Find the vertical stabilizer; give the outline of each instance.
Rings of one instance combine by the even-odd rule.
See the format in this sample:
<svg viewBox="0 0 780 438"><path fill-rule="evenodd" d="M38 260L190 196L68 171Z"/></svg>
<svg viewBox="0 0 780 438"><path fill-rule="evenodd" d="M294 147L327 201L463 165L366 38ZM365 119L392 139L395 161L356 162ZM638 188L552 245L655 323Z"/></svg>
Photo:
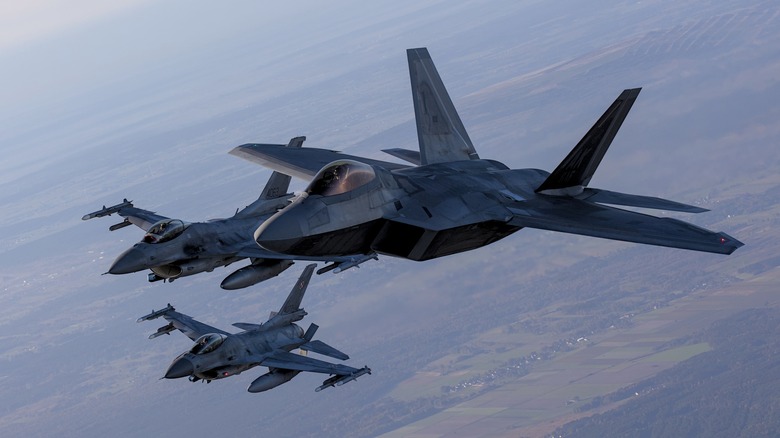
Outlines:
<svg viewBox="0 0 780 438"><path fill-rule="evenodd" d="M422 165L474 159L479 158L426 48L407 49L411 86Z"/></svg>
<svg viewBox="0 0 780 438"><path fill-rule="evenodd" d="M289 186L291 181L291 177L278 172L274 171L269 179L260 196L260 199L267 200L277 198L283 196L288 193Z"/></svg>
<svg viewBox="0 0 780 438"><path fill-rule="evenodd" d="M278 314L290 314L300 310L300 305L302 301L303 297L313 273L316 264L308 264L306 267L282 306Z"/></svg>
<svg viewBox="0 0 780 438"><path fill-rule="evenodd" d="M274 171L269 179L260 196L260 199L265 200L277 198L283 196L288 193L289 187L291 180L291 176L290 176ZM295 137L290 140L286 147L295 147L300 148L306 139L305 135L299 137Z"/></svg>
<svg viewBox="0 0 780 438"><path fill-rule="evenodd" d="M551 194L578 194L570 191L578 192L589 183L597 168L642 88L625 89L567 156L536 191Z"/></svg>

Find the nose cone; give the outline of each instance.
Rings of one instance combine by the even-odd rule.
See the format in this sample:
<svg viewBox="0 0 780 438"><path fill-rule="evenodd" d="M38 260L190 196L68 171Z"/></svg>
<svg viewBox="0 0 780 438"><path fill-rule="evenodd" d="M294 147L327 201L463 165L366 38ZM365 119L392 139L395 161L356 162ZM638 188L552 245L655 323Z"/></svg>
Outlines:
<svg viewBox="0 0 780 438"><path fill-rule="evenodd" d="M141 271L149 268L148 264L145 261L145 255L143 250L136 245L125 251L117 257L109 269L108 273L116 275Z"/></svg>
<svg viewBox="0 0 780 438"><path fill-rule="evenodd" d="M308 222L306 218L304 209L302 209L300 204L293 204L278 212L263 223L254 233L254 238L258 245L267 250L280 253L288 253L293 247L297 243L305 236L304 230L308 228Z"/></svg>
<svg viewBox="0 0 780 438"><path fill-rule="evenodd" d="M194 372L194 367L191 361L184 357L180 357L173 362L168 369L163 378L172 379L184 377L192 375Z"/></svg>

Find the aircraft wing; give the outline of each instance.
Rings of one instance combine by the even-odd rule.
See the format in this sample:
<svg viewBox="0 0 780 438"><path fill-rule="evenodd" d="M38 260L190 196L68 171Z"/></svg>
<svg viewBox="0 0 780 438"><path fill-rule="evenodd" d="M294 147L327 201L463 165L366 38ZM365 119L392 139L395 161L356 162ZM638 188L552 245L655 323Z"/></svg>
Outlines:
<svg viewBox="0 0 780 438"><path fill-rule="evenodd" d="M714 232L677 219L662 218L570 198L562 199L551 197L539 198L523 202L516 202L508 207L513 216L508 223L515 226L527 227L632 242L715 253L730 254L744 244L723 232Z"/></svg>
<svg viewBox="0 0 780 438"><path fill-rule="evenodd" d="M304 256L284 254L266 250L255 243L251 243L240 249L235 256L256 259L285 260L307 261L320 262L331 262L345 266L348 265L349 267L356 266L368 260L377 258L375 254L364 255L360 254L341 256ZM348 269L345 267L342 270Z"/></svg>
<svg viewBox="0 0 780 438"><path fill-rule="evenodd" d="M325 165L338 160L352 160L392 170L410 167L405 165L350 155L331 150L315 148L290 148L283 145L263 144L245 144L236 147L229 152L230 154L259 164L276 171L308 181L312 179Z"/></svg>
<svg viewBox="0 0 780 438"><path fill-rule="evenodd" d="M193 340L197 340L200 336L210 333L217 333L227 335L229 333L198 321L187 315L177 312L169 303L167 307L157 311L153 311L149 314L137 319L138 322L155 319L163 316L170 324L161 328L155 333L150 335L150 339L170 332L177 329Z"/></svg>
<svg viewBox="0 0 780 438"><path fill-rule="evenodd" d="M146 231L155 223L159 221L167 218L167 217L159 215L154 212L134 207L131 201L124 199L122 203L109 207L104 207L101 209L83 216L81 220L87 220L99 217L109 216L115 213L126 219L124 221L110 227L110 230L113 231L124 227L133 224Z"/></svg>
<svg viewBox="0 0 780 438"><path fill-rule="evenodd" d="M361 371L352 367L340 364L335 364L284 351L279 351L260 361L261 365L271 368L277 368L291 370L340 375L351 375Z"/></svg>

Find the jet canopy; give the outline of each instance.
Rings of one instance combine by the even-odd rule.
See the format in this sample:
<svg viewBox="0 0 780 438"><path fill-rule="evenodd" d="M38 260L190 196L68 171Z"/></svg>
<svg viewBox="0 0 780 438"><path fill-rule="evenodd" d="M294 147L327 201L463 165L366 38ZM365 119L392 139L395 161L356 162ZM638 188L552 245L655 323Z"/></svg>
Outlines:
<svg viewBox="0 0 780 438"><path fill-rule="evenodd" d="M198 355L199 354L206 354L211 352L218 348L225 340L225 336L221 334L215 333L211 333L200 336L195 342L195 345L191 348L190 353Z"/></svg>
<svg viewBox="0 0 780 438"><path fill-rule="evenodd" d="M157 222L150 227L143 239L144 242L153 244L165 242L173 239L180 235L185 230L189 224L177 219L164 219Z"/></svg>
<svg viewBox="0 0 780 438"><path fill-rule="evenodd" d="M374 170L370 165L350 160L340 160L331 163L319 171L307 188L306 193L310 195L332 196L348 192L365 185L377 178Z"/></svg>

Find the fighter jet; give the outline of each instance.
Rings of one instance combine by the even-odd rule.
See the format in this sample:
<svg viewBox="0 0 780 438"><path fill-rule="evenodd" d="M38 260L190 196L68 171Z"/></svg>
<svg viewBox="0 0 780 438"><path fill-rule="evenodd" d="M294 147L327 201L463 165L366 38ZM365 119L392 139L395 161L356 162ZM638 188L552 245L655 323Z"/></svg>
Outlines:
<svg viewBox="0 0 780 438"><path fill-rule="evenodd" d="M303 371L331 374L315 391L342 385L372 372L367 366L359 369L344 365L331 363L290 352L295 349L315 353L342 360L350 359L346 354L318 340L312 340L318 326L312 323L305 332L295 322L301 320L307 314L300 305L315 266L311 264L306 267L279 311L273 312L268 320L262 324L236 323L232 325L244 331L232 334L205 324L178 312L169 304L163 309L139 318L138 322L155 319L161 316L170 322L148 337L152 339L178 329L195 342L191 348L177 357L165 373L164 378L171 379L187 377L193 382L203 380L207 382L239 374L258 365L268 367L269 371L253 381L248 388L249 392L256 393L268 390L287 382Z"/></svg>
<svg viewBox="0 0 780 438"><path fill-rule="evenodd" d="M744 244L729 235L710 231L677 219L659 217L614 207L615 205L693 213L708 211L699 207L653 197L628 194L587 187L640 91L639 87L623 91L555 170L510 169L500 162L479 157L426 48L407 50L419 146L419 151L391 149L385 151L412 164L412 166L367 159L323 149L306 148L294 149L257 144L246 144L236 147L231 153L289 175L311 180L307 188L288 205L258 227L254 236L260 247L272 251L299 256L379 253L419 261L426 260L479 248L501 239L525 227L661 246L724 254L729 254Z"/></svg>
<svg viewBox="0 0 780 438"><path fill-rule="evenodd" d="M178 278L204 272L210 272L217 267L226 266L249 257L252 262L227 276L221 283L222 289L232 290L247 287L276 276L291 266L295 257L264 251L256 245L252 237L254 230L266 219L288 204L294 194L288 192L291 177L274 171L257 200L230 218L193 223L158 215L154 212L137 208L125 198L122 203L84 215L83 220L117 214L124 217L123 221L110 227L109 230L114 231L133 224L147 232L140 241L119 255L107 271L111 274L126 274L150 269L149 281L173 281ZM331 260L342 270L358 264L354 257L321 258L313 257L314 261ZM306 137L296 137L280 147L300 148ZM362 263L367 257L360 254L357 261Z"/></svg>

